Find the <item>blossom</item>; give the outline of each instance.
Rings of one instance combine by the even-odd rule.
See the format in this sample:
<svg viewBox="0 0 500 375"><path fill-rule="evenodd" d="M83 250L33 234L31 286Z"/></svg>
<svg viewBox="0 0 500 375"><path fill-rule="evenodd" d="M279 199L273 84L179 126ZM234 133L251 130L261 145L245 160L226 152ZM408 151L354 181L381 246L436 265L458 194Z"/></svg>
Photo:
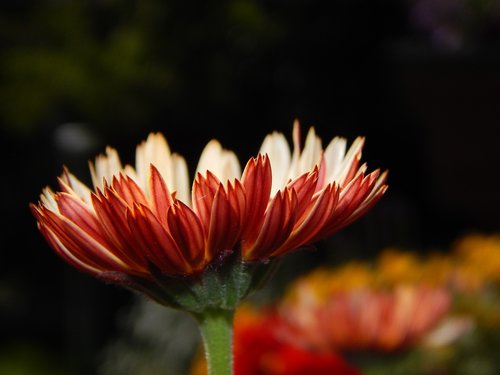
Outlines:
<svg viewBox="0 0 500 375"><path fill-rule="evenodd" d="M481 234L477 233L464 236L456 241L452 247L451 253L455 261L455 266L453 278L453 283L458 290L464 292L471 292L475 294L482 289L492 285L498 285L500 278L500 234Z"/></svg>
<svg viewBox="0 0 500 375"><path fill-rule="evenodd" d="M338 353L321 353L308 350L282 339L279 332L274 328L280 325L280 317L273 308L259 308L246 305L237 308L234 324L234 375L321 375L326 374L349 375L361 375L360 371L344 360ZM205 359L201 356L196 358L191 371L190 375L206 375L206 366Z"/></svg>
<svg viewBox="0 0 500 375"><path fill-rule="evenodd" d="M347 286L344 290L329 288L325 270L320 278L312 273L312 277L306 276L292 285L286 297L282 302L280 308L281 314L286 323L283 328L284 333L289 339L307 347L324 352L339 351L383 351L387 352L404 349L414 345L437 326L451 310L451 296L448 289L421 284L407 284L401 283L388 288L378 288L372 285ZM335 274L331 276L334 281L339 281ZM316 282L322 280L321 284Z"/></svg>
<svg viewBox="0 0 500 375"><path fill-rule="evenodd" d="M404 251L393 248L387 248L382 250L377 260L375 271L378 285L387 286L392 286L403 283L416 285L424 283L430 286L445 287L449 284L454 271L454 261L448 254L435 252L429 252L424 256L414 252Z"/></svg>
<svg viewBox="0 0 500 375"><path fill-rule="evenodd" d="M374 171L368 174L366 164L359 165L364 138L358 137L348 149L345 138L335 137L324 150L321 141L311 127L301 149L299 124L295 122L292 151L283 134L275 132L265 137L258 155L250 159L242 170L235 152L224 149L217 140L210 141L201 154L193 182L190 183L187 163L183 157L172 152L164 136L154 132L137 147L135 166L123 165L116 150L110 147L89 164L93 187L88 187L65 167L59 179L59 192L48 187L44 189L37 204L30 204L40 231L57 254L71 265L96 277L144 291L144 285L163 283L162 277L198 277L212 265L221 262L231 254L238 254L245 263L266 261L317 241L350 224L376 203L386 190L386 172Z"/></svg>

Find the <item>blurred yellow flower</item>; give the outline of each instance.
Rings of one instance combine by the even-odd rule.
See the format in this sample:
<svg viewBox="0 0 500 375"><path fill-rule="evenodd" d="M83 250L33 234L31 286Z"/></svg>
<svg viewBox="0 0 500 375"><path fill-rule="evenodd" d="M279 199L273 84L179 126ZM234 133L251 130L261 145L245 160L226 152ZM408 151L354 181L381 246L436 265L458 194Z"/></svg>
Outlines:
<svg viewBox="0 0 500 375"><path fill-rule="evenodd" d="M475 292L484 287L490 284L500 282L500 234L489 235L481 234L472 234L459 239L454 245L451 250L456 262L454 278L454 283L458 289L464 291Z"/></svg>
<svg viewBox="0 0 500 375"><path fill-rule="evenodd" d="M408 252L404 252L394 248L388 248L383 250L378 258L376 266L377 266L377 276L382 283L391 285L403 282L414 282L421 278L421 262L415 254Z"/></svg>
<svg viewBox="0 0 500 375"><path fill-rule="evenodd" d="M286 298L292 300L296 298L302 298L299 296L302 287L307 288L307 293L309 293L311 298L323 300L333 293L353 289L363 288L367 285L373 284L374 280L374 274L369 264L361 262L352 261L333 271L327 267L319 268L309 274L306 278L298 279L295 284L295 288L290 288Z"/></svg>
<svg viewBox="0 0 500 375"><path fill-rule="evenodd" d="M439 286L446 285L453 271L453 266L452 261L448 255L435 252L425 256L418 256L415 252L404 251L393 248L388 248L383 250L378 258L376 266L376 276L380 284L389 286L401 283L423 283L427 285Z"/></svg>

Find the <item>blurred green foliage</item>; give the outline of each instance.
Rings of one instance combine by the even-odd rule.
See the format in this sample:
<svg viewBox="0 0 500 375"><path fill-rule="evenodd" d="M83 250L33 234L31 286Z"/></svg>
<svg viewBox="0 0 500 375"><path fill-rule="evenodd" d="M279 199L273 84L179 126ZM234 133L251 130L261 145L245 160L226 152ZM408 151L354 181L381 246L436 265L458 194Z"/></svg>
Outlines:
<svg viewBox="0 0 500 375"><path fill-rule="evenodd" d="M234 100L234 81L243 76L248 64L261 56L284 35L279 21L256 0L243 0L216 2L180 2L153 0L133 1L43 1L22 2L23 6L2 5L0 16L0 40L3 46L0 64L0 122L11 132L26 133L50 121L85 121L101 127L119 124L124 127L157 120L164 112L178 108L188 109L197 96L229 106Z"/></svg>
<svg viewBox="0 0 500 375"><path fill-rule="evenodd" d="M64 365L55 355L32 343L19 342L11 345L7 348L0 349L0 374L11 375L74 375L74 373L70 372Z"/></svg>
<svg viewBox="0 0 500 375"><path fill-rule="evenodd" d="M363 368L365 375L473 375L494 375L500 373L500 359L497 354L500 343L500 329L494 328L479 327L466 335L452 345L437 349L429 349L421 348L396 355L376 356L366 359L355 358L355 363Z"/></svg>

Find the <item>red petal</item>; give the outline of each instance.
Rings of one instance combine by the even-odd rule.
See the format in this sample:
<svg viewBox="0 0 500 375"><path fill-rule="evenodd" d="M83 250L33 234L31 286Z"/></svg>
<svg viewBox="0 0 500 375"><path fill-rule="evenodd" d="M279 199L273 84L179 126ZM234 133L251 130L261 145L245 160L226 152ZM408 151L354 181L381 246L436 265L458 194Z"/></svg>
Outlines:
<svg viewBox="0 0 500 375"><path fill-rule="evenodd" d="M101 272L105 271L97 265L88 263L84 260L80 259L72 253L69 249L65 247L57 236L49 229L44 225L39 225L39 229L42 234L48 243L55 252L65 261L69 264L77 269L82 271L88 273L93 276L98 276Z"/></svg>
<svg viewBox="0 0 500 375"><path fill-rule="evenodd" d="M316 187L316 192L317 192L324 187L327 182L326 179L327 171L326 162L323 153L322 153L320 161L319 166L314 169L318 171L318 179Z"/></svg>
<svg viewBox="0 0 500 375"><path fill-rule="evenodd" d="M190 266L186 261L179 247L172 237L159 221L150 209L146 206L141 206L135 205L129 216L130 227L135 235L139 237L143 244L148 257L154 265L160 269L164 274L179 275L191 274L192 270Z"/></svg>
<svg viewBox="0 0 500 375"><path fill-rule="evenodd" d="M208 170L205 178L199 172L193 186L193 195L192 197L193 207L201 222L204 227L205 232L209 233L210 220L214 197L217 191L220 181Z"/></svg>
<svg viewBox="0 0 500 375"><path fill-rule="evenodd" d="M330 217L332 211L334 211L338 201L338 188L332 185L328 185L317 198L312 201L310 206L306 212L304 219L296 225L288 240L278 249L273 254L273 257L295 249L302 246L315 242L317 233L321 231Z"/></svg>
<svg viewBox="0 0 500 375"><path fill-rule="evenodd" d="M65 261L69 264L82 271L95 276L103 270L96 264L94 262L88 263L72 254L71 250L65 247L54 233L48 226L48 221L44 213L46 209L31 203L30 208L37 221L40 232L54 251Z"/></svg>
<svg viewBox="0 0 500 375"><path fill-rule="evenodd" d="M341 183L342 183L342 187L344 187L355 177L358 170L359 163L361 159L361 150L359 150L354 157L349 168L349 170L346 176Z"/></svg>
<svg viewBox="0 0 500 375"><path fill-rule="evenodd" d="M240 217L239 205L232 205L230 200L221 183L215 195L211 209L210 222L209 230L207 240L207 255L210 261L218 253L224 250L232 250L238 238L240 230Z"/></svg>
<svg viewBox="0 0 500 375"><path fill-rule="evenodd" d="M150 174L149 185L151 196L153 211L156 215L161 223L166 224L167 220L167 212L169 207L173 204L173 200L171 195L163 178L155 166L151 164L150 169Z"/></svg>
<svg viewBox="0 0 500 375"><path fill-rule="evenodd" d="M246 202L245 225L242 232L242 238L245 239L252 236L255 236L255 232L259 231L264 219L264 214L269 203L272 184L272 173L269 159L267 155L260 155L255 158L250 159L243 173L242 180L242 184L245 189Z"/></svg>
<svg viewBox="0 0 500 375"><path fill-rule="evenodd" d="M243 224L245 219L244 215L246 211L246 199L245 192L243 186L239 180L235 180L233 185L228 183L227 192L228 199L232 208L236 213L240 232L242 227L243 229Z"/></svg>
<svg viewBox="0 0 500 375"><path fill-rule="evenodd" d="M41 213L41 223L47 227L64 247L69 250L74 257L94 268L113 271L126 272L130 272L130 270L123 260L118 257L113 251L97 241L97 240L73 222L63 216L46 209L42 208Z"/></svg>
<svg viewBox="0 0 500 375"><path fill-rule="evenodd" d="M107 241L103 238L98 221L94 213L87 204L77 197L66 193L58 193L55 197L60 213L73 222L101 243L106 243Z"/></svg>
<svg viewBox="0 0 500 375"><path fill-rule="evenodd" d="M388 173L384 172L381 176L379 170L376 170L367 176L363 180L362 184L366 185L366 191L361 201L356 209L351 214L348 219L348 223L353 221L360 216L369 210L381 197L385 192L388 186L384 184Z"/></svg>
<svg viewBox="0 0 500 375"><path fill-rule="evenodd" d="M184 257L194 270L199 270L205 265L205 239L203 227L199 219L192 209L182 202L178 201L168 209L167 223L170 234L182 253Z"/></svg>
<svg viewBox="0 0 500 375"><path fill-rule="evenodd" d="M323 231L325 235L329 234L337 229L349 216L357 206L355 204L363 194L365 192L362 186L363 175L359 175L356 179L352 180L345 188L340 191L339 200L338 204L334 212L332 212L329 222L325 226Z"/></svg>
<svg viewBox="0 0 500 375"><path fill-rule="evenodd" d="M142 269L145 274L147 265L145 255L141 251L141 245L132 234L127 219L127 208L126 204L122 199L118 197L114 191L108 189L106 197L99 191L91 196L93 206L103 232L115 246L115 252L120 253L120 257L127 259L127 263L133 264L133 268Z"/></svg>
<svg viewBox="0 0 500 375"><path fill-rule="evenodd" d="M253 232L254 237L249 238L242 242L242 249L243 257L248 260L265 259L269 258L278 247L287 239L291 232L295 223L296 218L295 211L297 204L297 198L294 191L286 188L284 192L278 192L272 200L266 213L264 222L261 228L258 232Z"/></svg>
<svg viewBox="0 0 500 375"><path fill-rule="evenodd" d="M295 191L297 195L298 204L296 216L300 219L306 210L310 205L313 195L315 192L318 185L318 171L316 168L311 172L305 173L293 181L288 184L287 186Z"/></svg>
<svg viewBox="0 0 500 375"><path fill-rule="evenodd" d="M129 207L133 207L134 203L145 205L148 203L145 195L141 188L137 185L133 179L128 176L120 175L119 179L113 176L112 187L115 191L117 195L125 201Z"/></svg>

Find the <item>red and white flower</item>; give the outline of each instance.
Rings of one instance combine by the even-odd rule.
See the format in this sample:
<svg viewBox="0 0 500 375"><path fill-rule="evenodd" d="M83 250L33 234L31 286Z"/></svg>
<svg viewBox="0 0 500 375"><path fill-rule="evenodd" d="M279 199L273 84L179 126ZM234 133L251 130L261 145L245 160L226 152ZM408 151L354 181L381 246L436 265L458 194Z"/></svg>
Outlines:
<svg viewBox="0 0 500 375"><path fill-rule="evenodd" d="M275 132L265 138L258 156L250 158L242 172L237 156L214 140L210 141L202 152L194 180L191 185L186 160L171 150L162 134L153 133L137 147L135 166L121 164L117 151L109 147L89 165L93 187L88 187L65 168L59 179L59 192L45 187L37 204L30 204L39 229L53 249L68 263L95 276L117 282L122 274L151 280L151 266L168 276L189 276L201 273L208 265L230 253L239 252L244 262L261 261L281 255L325 237L349 224L365 213L387 191L386 174L376 170L368 174L366 165L359 165L364 138L357 138L348 150L346 139L335 137L324 150L321 141L311 127L301 150L298 122L294 126L292 151L283 135Z"/></svg>

